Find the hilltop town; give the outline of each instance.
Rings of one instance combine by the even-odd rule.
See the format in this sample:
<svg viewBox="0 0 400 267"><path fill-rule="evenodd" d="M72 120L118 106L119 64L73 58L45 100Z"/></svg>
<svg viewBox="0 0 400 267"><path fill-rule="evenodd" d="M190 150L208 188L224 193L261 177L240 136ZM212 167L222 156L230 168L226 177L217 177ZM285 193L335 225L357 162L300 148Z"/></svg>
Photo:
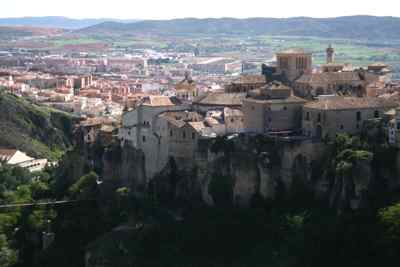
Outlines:
<svg viewBox="0 0 400 267"><path fill-rule="evenodd" d="M243 71L244 63L217 58L204 60L193 55L181 54L174 55L175 64L155 64L143 55L134 57L94 59L82 58L63 58L52 56L15 58L3 57L0 61L2 68L0 85L5 90L35 103L64 111L81 118L81 122L76 126L84 129L84 143L96 143L98 136L107 135L111 138L117 138L122 147L131 146L144 152L146 159L146 170L150 177L162 170L171 156L178 162L193 162L196 155L201 149L201 141L222 136L240 134L251 135L258 134L291 140L321 140L331 138L340 133L358 134L366 122L373 119L386 119L392 145L396 145L397 135L397 112L400 84L391 78L392 72L390 66L382 63L371 64L363 69L335 62L335 49L330 45L326 50L326 64L315 66L312 61L312 54L299 48L278 52L275 57L276 61L263 65L259 74L248 74L231 75Z"/></svg>
<svg viewBox="0 0 400 267"><path fill-rule="evenodd" d="M280 43L270 50L255 36L221 42L226 36L212 38L201 36L194 40L180 36L159 37L141 35L134 46L112 38L101 44L95 39L80 40L76 32L43 30L22 38L12 36L0 48L0 176L5 181L0 184L0 244L8 249L2 254L14 267L18 257L23 266L54 266L55 261L70 266L188 266L195 260L202 266L265 266L264 253L268 254L268 262L297 262L281 266L316 266L313 259L321 265L333 245L315 246L327 235L330 239L326 243L334 243L336 232L325 233L326 224L339 229L346 256L349 236L356 235L360 244L364 242L364 231L382 231L381 213L386 216L384 222L393 223L386 208L398 199L400 166L400 85L398 66L391 66L390 61L368 60L368 64L355 64L366 60L346 62L343 43L326 45L322 51L289 44L287 39L275 36L270 43ZM395 257L388 248L395 241L380 232L381 239L377 238L374 244L380 251L389 251L387 257ZM106 22L84 30L97 32L97 27L110 27ZM340 228L347 219L350 215L351 230ZM364 219L370 223L359 231L359 221ZM223 262L234 251L231 262ZM160 253L153 253L154 246Z"/></svg>

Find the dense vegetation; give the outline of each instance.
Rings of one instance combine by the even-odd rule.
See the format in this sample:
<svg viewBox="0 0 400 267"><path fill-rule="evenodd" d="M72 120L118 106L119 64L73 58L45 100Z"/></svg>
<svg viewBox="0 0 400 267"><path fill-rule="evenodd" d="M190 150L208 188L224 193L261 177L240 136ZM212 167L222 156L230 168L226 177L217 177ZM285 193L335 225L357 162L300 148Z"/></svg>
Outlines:
<svg viewBox="0 0 400 267"><path fill-rule="evenodd" d="M0 204L38 202L59 199L78 201L60 205L41 207L9 208L0 210L0 266L45 266L75 267L84 266L85 251L91 251L90 264L104 264L108 266L294 266L374 266L399 262L400 258L400 199L397 193L377 190L369 205L356 211L343 207L339 210L335 207L330 207L305 194L266 202L256 198L250 209L237 209L227 202L232 192L223 188L231 185L230 177L216 177L211 188L212 194L222 196L214 209L197 204L184 203L180 206L152 196L138 199L129 188L121 186L121 181L116 177L108 181L101 181L96 172L98 167L85 159L85 153L80 147L65 154L57 169L49 169L42 173L31 174L21 169L4 166L0 168ZM386 145L379 131L372 136L350 137L342 134L334 140L325 140L332 149L328 159L321 167L334 176L342 175L344 179L353 179L357 173L360 162L371 162L375 171L392 168L394 151ZM212 147L215 152L233 153L240 148L228 139L218 139ZM261 152L265 148L273 149L277 144L257 136L255 145ZM43 251L42 232L55 232L55 241ZM180 175L175 169L168 175ZM92 149L100 153L98 145ZM118 226L119 230L111 230Z"/></svg>
<svg viewBox="0 0 400 267"><path fill-rule="evenodd" d="M72 143L72 135L73 121L70 115L50 109L38 106L23 99L8 93L0 91L0 147L15 148L35 157L42 157L55 160L61 157L62 153L70 147Z"/></svg>

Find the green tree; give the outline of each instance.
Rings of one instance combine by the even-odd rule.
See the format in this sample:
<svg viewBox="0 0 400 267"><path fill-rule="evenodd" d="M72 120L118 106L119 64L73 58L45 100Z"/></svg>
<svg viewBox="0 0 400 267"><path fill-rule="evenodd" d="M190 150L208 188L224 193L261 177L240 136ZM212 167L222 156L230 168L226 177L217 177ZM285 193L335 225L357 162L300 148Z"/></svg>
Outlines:
<svg viewBox="0 0 400 267"><path fill-rule="evenodd" d="M379 217L383 225L384 225L387 236L390 240L396 241L400 241L400 203L398 203L383 209L379 212Z"/></svg>
<svg viewBox="0 0 400 267"><path fill-rule="evenodd" d="M9 244L5 235L1 234L0 235L0 266L5 267L9 267L14 265L17 261L17 252L11 248L10 248Z"/></svg>
<svg viewBox="0 0 400 267"><path fill-rule="evenodd" d="M88 174L83 176L75 183L70 187L69 191L71 195L74 199L87 200L96 198L98 194L98 186L97 182L98 180L98 176L96 173L92 172Z"/></svg>

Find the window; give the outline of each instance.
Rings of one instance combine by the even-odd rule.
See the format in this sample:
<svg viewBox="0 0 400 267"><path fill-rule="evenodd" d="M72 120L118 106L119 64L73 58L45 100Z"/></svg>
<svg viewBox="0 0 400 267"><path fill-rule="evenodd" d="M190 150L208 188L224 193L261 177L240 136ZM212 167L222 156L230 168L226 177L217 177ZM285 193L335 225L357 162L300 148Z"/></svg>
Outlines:
<svg viewBox="0 0 400 267"><path fill-rule="evenodd" d="M361 121L361 113L359 110L356 114L357 121Z"/></svg>
<svg viewBox="0 0 400 267"><path fill-rule="evenodd" d="M310 119L310 112L306 112L306 120L309 121Z"/></svg>
<svg viewBox="0 0 400 267"><path fill-rule="evenodd" d="M342 125L340 125L340 129L343 130L344 128L344 126Z"/></svg>
<svg viewBox="0 0 400 267"><path fill-rule="evenodd" d="M318 113L317 122L321 122L321 113Z"/></svg>
<svg viewBox="0 0 400 267"><path fill-rule="evenodd" d="M379 111L375 110L377 111L374 111L374 116L375 118L379 118Z"/></svg>
<svg viewBox="0 0 400 267"><path fill-rule="evenodd" d="M192 132L192 139L195 139L195 134L196 133Z"/></svg>
<svg viewBox="0 0 400 267"><path fill-rule="evenodd" d="M255 107L253 106L250 108L253 110L255 110Z"/></svg>
<svg viewBox="0 0 400 267"><path fill-rule="evenodd" d="M142 140L144 144L146 141L146 136L142 136Z"/></svg>
<svg viewBox="0 0 400 267"><path fill-rule="evenodd" d="M232 123L234 123L234 119L232 117L230 121Z"/></svg>
<svg viewBox="0 0 400 267"><path fill-rule="evenodd" d="M182 138L185 139L186 137L186 132L184 130L182 133Z"/></svg>
<svg viewBox="0 0 400 267"><path fill-rule="evenodd" d="M174 136L173 135L173 131L171 130L170 130L170 137Z"/></svg>
<svg viewBox="0 0 400 267"><path fill-rule="evenodd" d="M283 110L287 110L287 107L285 106L284 105Z"/></svg>

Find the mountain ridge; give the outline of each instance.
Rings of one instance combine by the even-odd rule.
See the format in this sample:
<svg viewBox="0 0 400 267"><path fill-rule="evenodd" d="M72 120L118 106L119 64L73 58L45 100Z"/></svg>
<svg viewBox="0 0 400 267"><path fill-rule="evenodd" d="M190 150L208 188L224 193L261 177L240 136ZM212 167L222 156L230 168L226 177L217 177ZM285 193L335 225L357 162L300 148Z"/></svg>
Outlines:
<svg viewBox="0 0 400 267"><path fill-rule="evenodd" d="M116 19L110 18L89 18L77 19L60 16L44 16L42 17L30 17L0 18L0 26L26 26L48 28L58 28L70 30L74 30L88 27L104 22L108 21L112 21L124 23L131 23L137 21L133 19L131 20Z"/></svg>
<svg viewBox="0 0 400 267"><path fill-rule="evenodd" d="M271 35L306 36L311 36L335 38L356 38L371 39L375 38L388 39L400 39L400 17L378 17L366 15L359 15L331 18L316 18L304 17L282 18L250 18L246 19L228 18L209 18L203 19L193 18L189 18L166 20L144 20L131 23L105 22L77 30L76 33L85 34L106 35L143 34L166 35L214 34Z"/></svg>

